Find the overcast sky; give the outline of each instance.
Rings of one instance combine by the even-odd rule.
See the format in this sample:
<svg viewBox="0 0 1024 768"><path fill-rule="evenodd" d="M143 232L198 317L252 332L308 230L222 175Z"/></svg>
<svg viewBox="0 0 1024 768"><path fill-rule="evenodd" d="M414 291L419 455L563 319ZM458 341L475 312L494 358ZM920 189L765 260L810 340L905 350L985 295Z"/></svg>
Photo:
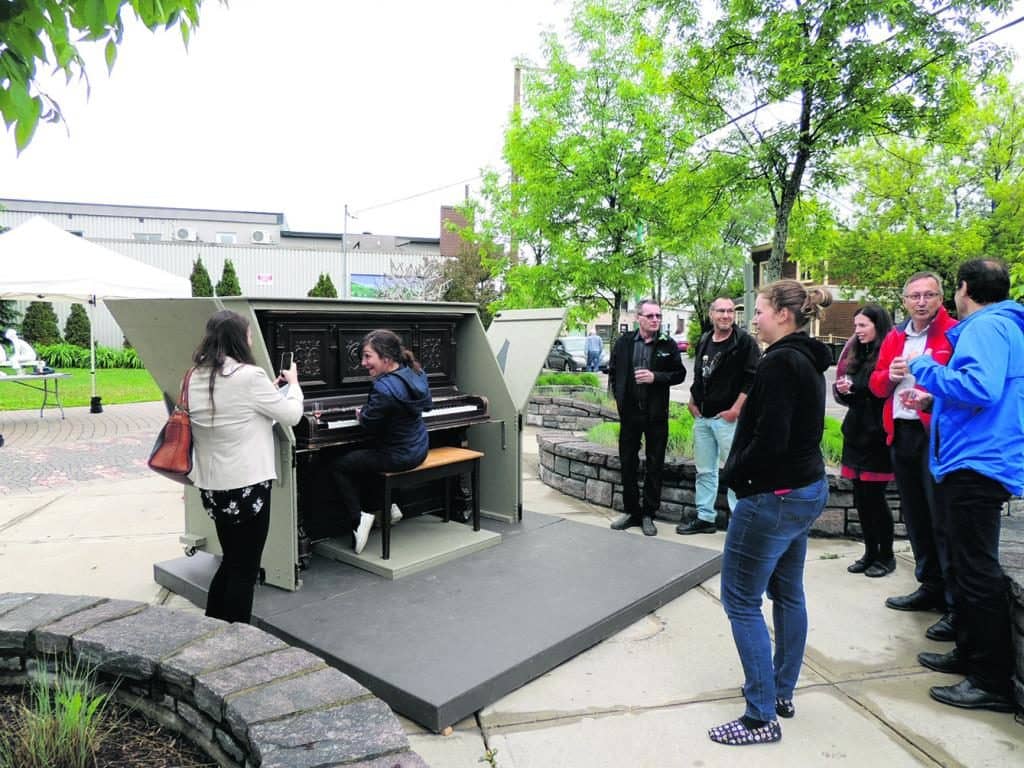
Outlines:
<svg viewBox="0 0 1024 768"><path fill-rule="evenodd" d="M439 235L439 206L461 201L466 183L475 186L481 167L501 167L501 144L513 97L513 62L520 55L538 62L541 30L562 27L569 0L232 0L230 8L205 0L200 26L186 53L177 30L152 34L140 26L130 26L112 75L108 77L98 50L88 58L92 92L87 101L82 85L47 87L63 106L68 127L41 124L30 147L17 157L10 132L0 139L0 197L282 212L293 230L341 232L345 203L358 218L349 219L348 230L423 236Z"/></svg>

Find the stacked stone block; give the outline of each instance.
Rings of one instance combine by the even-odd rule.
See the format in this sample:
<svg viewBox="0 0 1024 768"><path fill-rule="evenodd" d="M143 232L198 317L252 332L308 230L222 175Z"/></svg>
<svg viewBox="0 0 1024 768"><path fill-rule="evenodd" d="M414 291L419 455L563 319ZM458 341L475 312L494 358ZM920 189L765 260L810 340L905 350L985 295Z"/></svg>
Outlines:
<svg viewBox="0 0 1024 768"><path fill-rule="evenodd" d="M401 724L388 707L361 685L311 653L294 647L250 625L230 624L203 616L137 602L96 597L22 593L0 593L0 685L22 685L35 675L54 670L63 656L72 667L93 671L101 686L113 688L116 697L165 727L184 734L220 765L245 768L307 768L342 765L363 768L425 768L426 764L411 750Z"/></svg>

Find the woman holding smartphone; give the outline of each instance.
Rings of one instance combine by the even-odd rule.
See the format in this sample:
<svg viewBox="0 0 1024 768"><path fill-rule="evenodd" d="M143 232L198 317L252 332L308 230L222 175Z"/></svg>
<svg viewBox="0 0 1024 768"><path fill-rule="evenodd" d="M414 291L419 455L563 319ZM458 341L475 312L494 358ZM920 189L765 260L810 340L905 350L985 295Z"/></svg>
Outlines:
<svg viewBox="0 0 1024 768"><path fill-rule="evenodd" d="M214 522L223 555L208 592L206 615L232 622L249 622L262 553L268 533L270 518L271 483L276 477L272 426L275 421L295 426L303 414L303 396L293 361L273 382L254 360L251 352L252 332L248 322L235 312L224 310L215 313L207 322L205 334L193 356L194 367L188 390L194 449L192 481L197 486L205 509ZM286 394L275 385L283 381L289 385Z"/></svg>
<svg viewBox="0 0 1024 768"><path fill-rule="evenodd" d="M808 324L832 298L826 288L809 288L795 280L781 280L760 288L755 310L758 339L769 346L760 361L747 400L739 418L732 448L724 469L727 483L738 499L727 529L721 575L722 604L728 617L745 676L743 690L746 706L743 717L708 730L711 741L736 746L776 742L782 738L777 718L795 715L792 699L803 656L807 630L803 577L808 532L826 504L828 489L820 443L823 431L825 388L823 373L832 362L828 347L804 333ZM766 591L773 603L774 649L760 608Z"/></svg>

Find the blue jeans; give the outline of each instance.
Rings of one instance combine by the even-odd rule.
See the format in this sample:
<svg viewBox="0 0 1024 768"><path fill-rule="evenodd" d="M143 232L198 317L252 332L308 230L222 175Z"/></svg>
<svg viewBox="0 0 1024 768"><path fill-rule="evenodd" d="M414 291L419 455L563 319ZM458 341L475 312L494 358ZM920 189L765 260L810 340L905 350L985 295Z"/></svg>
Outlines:
<svg viewBox="0 0 1024 768"><path fill-rule="evenodd" d="M586 370L590 372L597 372L599 369L601 355L601 351L594 352L589 350L586 354Z"/></svg>
<svg viewBox="0 0 1024 768"><path fill-rule="evenodd" d="M722 599L745 675L746 716L765 721L775 720L775 697L791 700L801 667L807 634L807 617L803 583L803 575L809 529L824 508L828 494L825 477L780 496L770 492L739 499L727 532L721 575ZM761 609L762 596L766 591L773 604L775 651L773 659L771 641Z"/></svg>
<svg viewBox="0 0 1024 768"><path fill-rule="evenodd" d="M712 418L698 417L694 419L693 434L693 444L694 462L696 470L695 497L698 518L704 521L714 523L717 517L715 506L719 482L719 469L729 454L736 428L736 421L730 422L717 416ZM735 510L737 500L734 492L730 488L727 492L727 500L730 511Z"/></svg>

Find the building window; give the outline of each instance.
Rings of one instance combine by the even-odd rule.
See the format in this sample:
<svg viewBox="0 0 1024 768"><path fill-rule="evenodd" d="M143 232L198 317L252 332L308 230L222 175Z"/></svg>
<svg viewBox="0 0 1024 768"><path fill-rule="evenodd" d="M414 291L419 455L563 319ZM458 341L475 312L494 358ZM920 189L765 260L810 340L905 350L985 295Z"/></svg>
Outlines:
<svg viewBox="0 0 1024 768"><path fill-rule="evenodd" d="M133 233L133 237L136 241L149 242L158 242L162 239L160 233L141 232Z"/></svg>
<svg viewBox="0 0 1024 768"><path fill-rule="evenodd" d="M217 232L216 235L215 242L221 244L236 244L237 240L237 236L235 232Z"/></svg>

